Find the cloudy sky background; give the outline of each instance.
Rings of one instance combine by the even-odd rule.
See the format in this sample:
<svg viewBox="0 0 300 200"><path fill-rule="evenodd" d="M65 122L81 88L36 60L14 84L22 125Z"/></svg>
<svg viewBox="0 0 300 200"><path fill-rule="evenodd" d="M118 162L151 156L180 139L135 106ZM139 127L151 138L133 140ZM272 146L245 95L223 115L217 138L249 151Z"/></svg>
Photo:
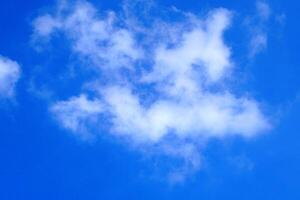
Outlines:
<svg viewBox="0 0 300 200"><path fill-rule="evenodd" d="M1 153L0 182L2 199L118 199L122 198L137 199L218 199L222 198L255 199L297 199L299 195L297 183L300 161L298 147L299 90L298 49L297 5L281 1L253 1L237 3L233 1L140 1L136 0L104 2L100 1L61 1L21 3L16 1L1 3L0 36L0 107Z"/></svg>

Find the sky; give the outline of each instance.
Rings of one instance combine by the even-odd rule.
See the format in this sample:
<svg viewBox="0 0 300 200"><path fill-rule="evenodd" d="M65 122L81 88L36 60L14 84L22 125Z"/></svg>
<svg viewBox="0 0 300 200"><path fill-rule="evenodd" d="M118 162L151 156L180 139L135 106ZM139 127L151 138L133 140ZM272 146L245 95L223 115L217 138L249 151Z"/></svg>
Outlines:
<svg viewBox="0 0 300 200"><path fill-rule="evenodd" d="M300 198L300 150L299 121L300 116L299 41L300 29L298 25L300 3L289 0L259 0L255 1L213 0L117 0L106 1L96 0L72 0L22 1L1 1L0 12L0 199L6 200L113 199L166 199L179 200L260 199L269 200L284 199L295 200Z"/></svg>

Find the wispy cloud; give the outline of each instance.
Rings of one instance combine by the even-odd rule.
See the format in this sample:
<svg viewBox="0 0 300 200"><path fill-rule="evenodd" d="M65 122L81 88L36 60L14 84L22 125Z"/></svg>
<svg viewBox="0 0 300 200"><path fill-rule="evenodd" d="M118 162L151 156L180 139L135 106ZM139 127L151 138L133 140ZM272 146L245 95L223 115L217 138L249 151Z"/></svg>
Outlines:
<svg viewBox="0 0 300 200"><path fill-rule="evenodd" d="M87 138L89 135L87 128L88 121L92 121L96 122L97 118L97 114L98 116L102 111L103 113L103 108L102 103L98 100L90 100L84 95L82 95L78 97L73 97L67 101L62 101L57 103L53 106L51 107L51 111L54 113L57 118L61 123L63 127L72 130L73 132L78 134L84 138Z"/></svg>
<svg viewBox="0 0 300 200"><path fill-rule="evenodd" d="M267 47L268 43L268 32L266 27L269 22L272 15L272 10L270 6L264 1L257 1L256 4L256 12L254 16L250 19L249 20L248 28L249 28L251 36L250 44L249 48L250 48L249 54L251 58L252 57L263 51Z"/></svg>
<svg viewBox="0 0 300 200"><path fill-rule="evenodd" d="M20 67L18 63L8 58L4 57L0 55L0 98L8 98L13 97L13 96L15 93L15 86L20 76Z"/></svg>
<svg viewBox="0 0 300 200"><path fill-rule="evenodd" d="M70 43L72 51L80 58L81 64L101 73L93 80L86 80L94 85L88 89L93 92L93 100L89 99L84 91L76 97L54 103L51 110L64 127L81 136L85 136L87 130L86 126L96 125L102 120L94 120L104 118L111 123L110 132L122 138L129 138L136 144L161 145L161 151L170 155L175 154L187 161L192 168L199 168L200 162L197 147L197 141L202 141L212 138L223 138L235 135L250 138L266 130L270 126L268 121L261 111L258 102L247 96L238 96L230 92L230 88L224 86L234 68L230 47L224 42L223 34L230 25L232 16L230 11L224 8L213 9L205 16L200 17L191 13L178 12L178 8L172 15L180 15L179 19L171 22L163 19L156 19L147 23L139 22L137 17L111 11L101 12L88 2L81 1L74 4L66 6L54 15L48 14L37 18L34 23L34 37L39 38L51 37L54 33L62 33ZM269 12L263 5L259 5L261 17L266 18ZM181 181L182 177L174 172L172 179ZM257 38L256 44L263 45L264 38ZM170 137L184 145L177 146ZM183 170L184 175L189 170Z"/></svg>
<svg viewBox="0 0 300 200"><path fill-rule="evenodd" d="M257 1L256 3L256 7L257 13L261 20L265 21L269 19L272 13L272 11L270 7L266 2L262 1Z"/></svg>

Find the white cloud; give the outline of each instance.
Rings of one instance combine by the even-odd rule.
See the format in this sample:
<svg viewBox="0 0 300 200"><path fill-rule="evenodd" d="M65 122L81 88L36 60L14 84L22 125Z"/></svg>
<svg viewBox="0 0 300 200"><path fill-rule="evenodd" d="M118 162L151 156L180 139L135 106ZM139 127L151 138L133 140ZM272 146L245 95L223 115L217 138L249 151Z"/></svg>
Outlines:
<svg viewBox="0 0 300 200"><path fill-rule="evenodd" d="M266 30L266 26L268 23L272 14L272 11L270 7L266 2L262 1L257 1L256 4L256 14L254 18L252 19L251 23L248 28L250 29L251 36L249 48L250 49L249 53L250 57L252 57L263 51L263 50L267 48L268 40L268 31Z"/></svg>
<svg viewBox="0 0 300 200"><path fill-rule="evenodd" d="M257 33L253 35L250 42L250 55L253 56L265 49L267 46L267 42L268 36L266 34L262 33Z"/></svg>
<svg viewBox="0 0 300 200"><path fill-rule="evenodd" d="M73 132L78 134L85 138L88 137L88 131L86 126L89 121L93 121L97 120L97 116L103 111L103 107L101 102L97 100L89 100L85 95L81 95L78 97L73 97L66 101L61 101L57 103L51 107L51 111L62 125L64 127L73 131Z"/></svg>
<svg viewBox="0 0 300 200"><path fill-rule="evenodd" d="M171 155L175 154L187 161L192 168L198 168L200 163L196 145L198 141L214 138L220 139L235 135L248 138L260 134L270 126L266 118L261 111L259 103L252 98L233 94L226 85L226 80L230 79L234 66L230 48L224 41L223 34L230 25L231 19L231 12L225 8L214 9L205 17L201 17L188 13L184 13L184 20L176 22L168 22L156 21L149 26L138 23L126 23L133 20L120 18L118 14L110 11L101 13L89 3L80 1L74 5L67 6L67 10L57 15L47 15L39 17L37 21L46 21L47 27L44 22L35 23L35 35L41 37L49 37L55 31L62 32L70 42L73 52L92 61L94 70L100 72L97 80L86 80L97 82L89 91L94 91L94 99L89 101L84 92L78 97L72 97L68 100L54 103L51 110L65 128L83 136L88 132L87 127L95 126L102 121L109 121L111 125L110 132L116 135L130 139L140 146L144 144L151 145L167 144L168 148L162 147L162 151ZM182 143L181 147L176 146L167 138L174 137ZM263 45L263 38L257 38L256 44ZM172 179L181 179L178 174L173 174Z"/></svg>
<svg viewBox="0 0 300 200"><path fill-rule="evenodd" d="M255 102L255 101L244 98L237 99L230 94L222 93L218 94L204 93L194 94L191 96L185 96L168 99L161 99L156 101L148 107L143 106L139 97L135 95L126 87L114 87L112 88L107 88L104 94L104 100L109 106L109 112L113 114L113 121L115 126L116 132L126 134L137 140L149 142L159 142L165 136L171 133L176 135L181 138L198 137L206 138L215 137L221 138L228 135L239 135L247 137L251 137L267 127L268 125Z"/></svg>
<svg viewBox="0 0 300 200"><path fill-rule="evenodd" d="M13 96L15 92L15 86L20 76L20 67L18 63L14 61L0 55L0 97L4 98L8 98Z"/></svg>
<svg viewBox="0 0 300 200"><path fill-rule="evenodd" d="M48 15L43 15L45 16L41 16L36 19L35 18L34 25L36 34L40 35L41 36L48 36L52 34L55 30L55 29L59 28L61 24L60 23L59 21L55 20L52 16Z"/></svg>
<svg viewBox="0 0 300 200"><path fill-rule="evenodd" d="M142 52L140 52L136 45L131 32L116 25L117 23L114 12L108 12L98 15L97 11L90 3L83 1L78 1L71 9L66 11L71 12L67 15L59 14L55 16L46 15L38 17L35 21L34 25L35 31L35 36L44 37L48 37L57 31L64 31L69 39L72 43L72 48L76 53L91 60L97 65L104 69L112 69L118 67L129 67L131 60L136 59L142 56Z"/></svg>
<svg viewBox="0 0 300 200"><path fill-rule="evenodd" d="M270 7L266 2L262 1L257 1L256 3L256 7L258 14L259 17L263 20L268 20L271 15L271 9Z"/></svg>

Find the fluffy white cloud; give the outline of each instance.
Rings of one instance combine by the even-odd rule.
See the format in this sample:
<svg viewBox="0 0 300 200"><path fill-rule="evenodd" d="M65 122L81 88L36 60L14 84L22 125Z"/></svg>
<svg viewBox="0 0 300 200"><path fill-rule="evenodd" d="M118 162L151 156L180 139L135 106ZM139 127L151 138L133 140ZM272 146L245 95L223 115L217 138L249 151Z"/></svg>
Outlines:
<svg viewBox="0 0 300 200"><path fill-rule="evenodd" d="M106 13L104 17L100 18L98 15L97 10L90 4L83 1L75 3L75 4L72 8L67 10L68 14L66 15L60 14L56 16L46 15L38 17L34 22L35 34L41 37L48 37L57 31L64 31L69 39L72 43L72 49L80 55L93 61L97 65L104 69L111 70L112 68L125 67L129 67L131 63L131 60L141 57L141 53L138 49L133 38L132 33L128 30L120 27L116 27L115 13L111 12Z"/></svg>
<svg viewBox="0 0 300 200"><path fill-rule="evenodd" d="M187 160L191 168L198 168L200 161L195 144L200 140L206 140L212 138L223 138L234 135L245 137L252 137L266 130L269 126L268 121L261 111L258 102L247 96L238 96L230 92L230 88L226 87L226 80L230 79L234 66L231 56L231 49L224 41L223 34L230 24L232 15L229 10L222 8L211 10L206 17L199 17L190 13L183 13L184 20L173 22L154 21L150 26L142 23L130 23L132 19L119 17L117 13L111 12L99 13L96 8L86 2L81 1L73 5L66 6L65 10L53 15L40 16L34 23L36 37L50 37L55 31L63 33L70 42L73 52L92 61L92 68L100 73L96 80L86 80L96 82L90 90L94 91L94 100L88 100L84 93L77 97L72 97L68 100L55 102L51 110L65 128L83 136L87 133L87 126L95 126L102 121L108 121L111 125L110 132L118 136L129 138L137 144L150 144L155 145L164 144L163 151L171 155L175 154ZM173 144L169 137L174 137L182 144L178 146ZM257 38L256 43L264 44L263 38ZM174 174L173 179L180 179L178 174ZM261 12L267 12L261 4Z"/></svg>
<svg viewBox="0 0 300 200"><path fill-rule="evenodd" d="M178 96L175 98L162 99L157 100L147 107L143 106L139 97L131 92L127 87L113 87L107 88L104 94L104 100L109 106L108 111L114 115L113 121L117 132L129 135L135 139L144 141L159 142L162 138L168 134L174 134L181 138L194 137L200 137L204 138L211 137L222 137L235 134L250 137L256 134L267 127L267 123L254 101L244 98L238 99L228 93L213 94L209 93L197 93L190 96Z"/></svg>
<svg viewBox="0 0 300 200"><path fill-rule="evenodd" d="M5 98L11 97L14 95L15 91L15 86L20 76L20 67L18 63L14 61L0 55L0 97Z"/></svg>

